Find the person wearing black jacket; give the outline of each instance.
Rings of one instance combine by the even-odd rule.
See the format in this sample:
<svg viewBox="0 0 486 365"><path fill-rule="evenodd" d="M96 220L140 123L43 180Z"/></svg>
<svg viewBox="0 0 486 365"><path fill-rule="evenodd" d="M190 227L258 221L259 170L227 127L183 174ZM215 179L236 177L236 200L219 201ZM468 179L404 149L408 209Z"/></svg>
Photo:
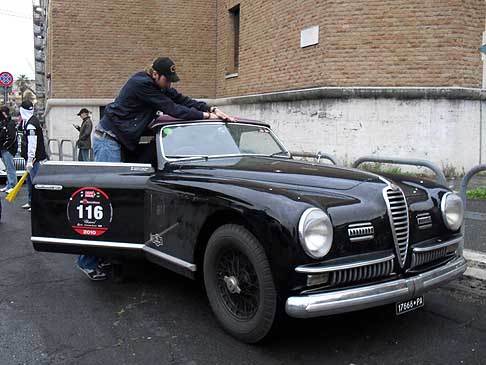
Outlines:
<svg viewBox="0 0 486 365"><path fill-rule="evenodd" d="M90 111L86 108L82 108L77 114L82 120L81 126L73 125L79 132L79 137L76 144L79 150L78 157L78 161L90 161L91 137L92 127L92 123L91 119L89 115Z"/></svg>
<svg viewBox="0 0 486 365"><path fill-rule="evenodd" d="M95 128L93 139L93 148L96 162L122 162L122 146L129 153L134 151L144 131L159 111L177 118L187 120L220 119L232 122L234 119L215 107L211 107L205 102L194 100L178 92L171 84L179 81L174 62L168 57L158 57L148 70L139 72L133 75L122 88L114 102L106 106L103 117ZM104 280L107 276L101 267L102 261L95 256L82 255L77 259L78 267L92 280Z"/></svg>
<svg viewBox="0 0 486 365"><path fill-rule="evenodd" d="M26 181L28 189L28 203L22 205L22 209L31 209L32 192L33 188L32 182L39 169L41 163L47 160L47 154L45 148L43 133L40 123L37 117L33 115L34 109L32 102L28 101L23 101L19 109L22 121L23 136L21 146L21 155L26 161L26 169L29 173Z"/></svg>
<svg viewBox="0 0 486 365"><path fill-rule="evenodd" d="M10 193L13 189L17 182L16 171L14 163L14 157L17 152L18 145L17 140L16 124L10 117L9 108L3 105L0 109L0 153L7 172L7 177L6 186L0 190L2 192Z"/></svg>

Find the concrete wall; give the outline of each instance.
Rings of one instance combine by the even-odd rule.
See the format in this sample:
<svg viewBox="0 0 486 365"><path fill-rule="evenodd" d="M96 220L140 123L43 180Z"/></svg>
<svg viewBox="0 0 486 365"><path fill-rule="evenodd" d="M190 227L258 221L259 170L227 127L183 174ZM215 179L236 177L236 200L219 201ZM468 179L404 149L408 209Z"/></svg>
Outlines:
<svg viewBox="0 0 486 365"><path fill-rule="evenodd" d="M113 99L49 99L47 103L45 119L46 125L46 131L48 138L60 140L67 139L71 140L75 143L78 139L79 133L71 124L81 125L81 119L76 115L81 108L87 108L91 113L91 118L94 126L100 121L100 107L110 103ZM71 145L65 143L63 151L66 155L72 155ZM52 145L53 150L56 149L55 144Z"/></svg>
<svg viewBox="0 0 486 365"><path fill-rule="evenodd" d="M444 88L317 88L287 92L264 94L244 97L206 100L210 103L233 115L268 122L290 151L315 152L319 150L335 155L340 164L350 164L358 158L367 155L421 159L432 161L442 168L461 173L480 163L486 163L486 96L480 89ZM46 123L49 138L77 140L78 134L71 123L80 124L80 120L76 115L81 107L86 107L93 112L92 117L95 126L99 120L99 106L108 104L112 99L50 99L47 106Z"/></svg>
<svg viewBox="0 0 486 365"><path fill-rule="evenodd" d="M486 109L483 104L484 114L480 111L482 101L460 91L449 96L438 89L413 89L419 92L409 92L401 90L393 90L388 93L374 89L363 90L366 96L357 92L354 96L333 95L338 89L321 90L324 97L305 100L287 100L277 101L283 97L258 97L213 100L225 111L237 116L268 122L290 150L312 152L320 150L336 156L340 163L350 164L358 158L367 155L384 156L430 160L443 169L452 169L459 173L466 171L475 165L486 161ZM305 92L298 92L289 98L296 99ZM427 93L435 94L424 98Z"/></svg>

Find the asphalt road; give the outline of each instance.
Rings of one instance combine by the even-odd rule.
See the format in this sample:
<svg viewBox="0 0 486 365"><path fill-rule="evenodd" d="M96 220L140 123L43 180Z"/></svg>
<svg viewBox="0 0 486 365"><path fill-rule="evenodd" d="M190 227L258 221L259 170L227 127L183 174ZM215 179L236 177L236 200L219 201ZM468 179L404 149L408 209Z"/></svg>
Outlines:
<svg viewBox="0 0 486 365"><path fill-rule="evenodd" d="M486 283L469 279L460 280L425 295L425 308L396 317L391 306L331 317L309 320L288 320L272 340L260 345L248 345L240 343L224 333L215 321L206 299L204 291L199 284L147 263L134 263L129 266L127 282L118 285L110 281L93 283L74 267L74 256L34 252L30 240L30 217L28 212L20 209L26 194L25 189L12 205L3 200L3 216L0 228L0 364L297 364L486 364Z"/></svg>

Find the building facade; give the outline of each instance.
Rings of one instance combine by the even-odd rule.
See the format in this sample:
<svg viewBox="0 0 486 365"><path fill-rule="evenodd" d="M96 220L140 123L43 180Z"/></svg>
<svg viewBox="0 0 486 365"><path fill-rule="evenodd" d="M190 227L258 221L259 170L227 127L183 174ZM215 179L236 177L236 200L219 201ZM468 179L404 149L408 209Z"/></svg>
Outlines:
<svg viewBox="0 0 486 365"><path fill-rule="evenodd" d="M363 155L375 154L429 159L444 166L451 166L460 171L485 160L486 126L482 119L484 65L479 52L485 27L486 4L484 0L428 0L416 1L394 0L330 0L298 1L214 0L208 1L146 0L119 2L103 0L68 3L58 0L39 4L45 9L43 27L44 81L46 96L46 119L50 138L70 138L74 132L71 125L81 105L90 108L96 121L102 107L112 100L130 75L144 68L157 56L168 55L175 61L182 81L177 86L178 90L190 96L206 99L240 116L261 119L271 123L291 150L321 150L334 154L345 163Z"/></svg>

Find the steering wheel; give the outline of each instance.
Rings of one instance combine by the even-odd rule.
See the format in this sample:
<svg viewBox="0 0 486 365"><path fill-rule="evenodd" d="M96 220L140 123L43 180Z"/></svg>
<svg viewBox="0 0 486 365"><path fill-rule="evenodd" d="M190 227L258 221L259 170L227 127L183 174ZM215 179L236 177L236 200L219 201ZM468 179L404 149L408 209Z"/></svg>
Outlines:
<svg viewBox="0 0 486 365"><path fill-rule="evenodd" d="M183 146L178 148L171 152L171 155L200 155L203 153L194 147L190 146Z"/></svg>

